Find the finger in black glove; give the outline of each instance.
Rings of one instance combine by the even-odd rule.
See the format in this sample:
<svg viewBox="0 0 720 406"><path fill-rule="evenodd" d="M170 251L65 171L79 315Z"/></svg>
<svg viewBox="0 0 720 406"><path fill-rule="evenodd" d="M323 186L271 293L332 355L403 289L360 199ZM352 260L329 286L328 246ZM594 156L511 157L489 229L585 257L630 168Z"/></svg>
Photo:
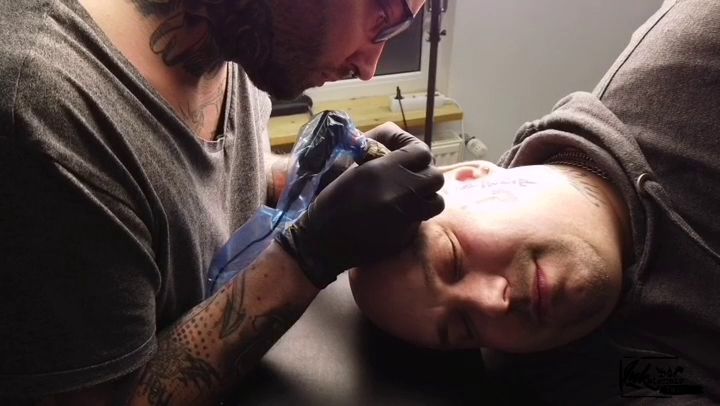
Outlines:
<svg viewBox="0 0 720 406"><path fill-rule="evenodd" d="M346 171L320 193L315 201L293 225L276 237L276 241L296 260L309 279L319 288L323 288L336 279L337 275L347 269L368 264L400 252L414 239L420 223L440 213L444 208L444 202L437 192L442 186L444 180L441 173L430 165L432 156L428 147L412 135L401 131L397 133L391 132L376 139L393 150L390 154Z"/></svg>

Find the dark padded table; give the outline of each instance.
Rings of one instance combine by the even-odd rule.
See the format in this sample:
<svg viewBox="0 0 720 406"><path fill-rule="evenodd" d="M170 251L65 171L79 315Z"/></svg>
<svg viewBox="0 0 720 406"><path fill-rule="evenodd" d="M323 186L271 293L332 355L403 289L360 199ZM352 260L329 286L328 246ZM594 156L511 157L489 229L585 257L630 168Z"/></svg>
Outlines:
<svg viewBox="0 0 720 406"><path fill-rule="evenodd" d="M442 352L417 349L397 341L379 332L366 321L356 306L351 294L347 275L341 275L338 280L320 294L296 325L271 349L255 372L244 381L237 395L224 404L251 405L445 405L472 404L508 404L511 393L486 379L483 374L482 357L480 351L462 352Z"/></svg>

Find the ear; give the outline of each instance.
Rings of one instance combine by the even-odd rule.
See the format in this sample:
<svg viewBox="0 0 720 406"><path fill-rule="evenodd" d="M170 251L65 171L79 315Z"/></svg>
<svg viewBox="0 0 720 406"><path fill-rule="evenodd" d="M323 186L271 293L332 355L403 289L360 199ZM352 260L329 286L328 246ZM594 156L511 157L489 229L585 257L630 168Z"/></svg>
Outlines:
<svg viewBox="0 0 720 406"><path fill-rule="evenodd" d="M497 171L502 169L493 163L488 161L476 160L478 161L469 161L447 166L439 167L438 169L443 172L447 181L465 181L477 179L487 176Z"/></svg>
<svg viewBox="0 0 720 406"><path fill-rule="evenodd" d="M496 172L504 169L488 161L470 161L437 168L444 173L445 182L443 187L439 193L444 197L449 197L452 191L461 186L461 183L486 177Z"/></svg>

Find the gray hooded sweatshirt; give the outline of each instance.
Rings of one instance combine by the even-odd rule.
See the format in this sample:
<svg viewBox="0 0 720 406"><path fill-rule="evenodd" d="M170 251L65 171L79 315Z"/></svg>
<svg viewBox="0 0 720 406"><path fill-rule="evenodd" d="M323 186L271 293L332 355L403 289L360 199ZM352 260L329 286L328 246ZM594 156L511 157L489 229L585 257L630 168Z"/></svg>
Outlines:
<svg viewBox="0 0 720 406"><path fill-rule="evenodd" d="M614 314L597 332L567 347L539 354L516 356L488 352L488 369L534 391L540 399L553 404L609 404L635 402L684 404L720 402L720 203L720 7L720 1L704 0L667 1L659 11L633 35L630 44L592 94L579 92L563 99L548 116L522 126L512 147L499 161L502 166L511 167L544 163L560 151L570 148L583 153L584 165L601 169L621 193L630 211L634 252L633 261L624 270L623 293Z"/></svg>

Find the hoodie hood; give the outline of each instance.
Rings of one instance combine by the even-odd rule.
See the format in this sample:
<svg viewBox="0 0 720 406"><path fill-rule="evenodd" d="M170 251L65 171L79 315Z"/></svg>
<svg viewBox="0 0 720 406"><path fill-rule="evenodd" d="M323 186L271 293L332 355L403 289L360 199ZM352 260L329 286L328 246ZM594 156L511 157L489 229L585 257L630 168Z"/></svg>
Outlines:
<svg viewBox="0 0 720 406"><path fill-rule="evenodd" d="M594 95L580 92L572 94L560 101L549 115L524 125L517 134L512 148L500 158L499 165L509 167L544 164L560 151L571 149L583 153L620 192L629 210L633 244L633 257L623 270L623 291L616 310L599 333L621 354L642 357L648 356L670 358L678 356L691 360L703 358L714 360L709 365L720 365L720 354L717 349L707 352L713 345L707 333L720 331L720 301L712 298L716 293L705 296L693 294L709 291L700 287L709 280L707 276L717 276L720 268L720 254L694 228L675 205L673 195L682 194L676 187L670 190L656 174L640 146L625 124ZM699 374L695 381L706 381L700 376L714 375L718 372L710 370L707 374ZM697 331L689 333L681 323L687 323ZM688 348L701 349L695 353L684 351Z"/></svg>
<svg viewBox="0 0 720 406"><path fill-rule="evenodd" d="M646 183L654 178L651 167L644 158L638 145L633 138L626 136L628 132L621 121L594 96L588 93L578 92L565 97L554 108L552 113L538 120L527 123L518 131L514 141L514 146L501 157L498 163L504 167L512 167L543 164L560 151L568 148L582 152L602 169L610 181L621 193L630 213L633 248L632 262L626 265L624 272L623 295L627 301L647 265L648 259L652 252L652 239L655 213L656 209L647 199L643 199Z"/></svg>
<svg viewBox="0 0 720 406"><path fill-rule="evenodd" d="M544 118L524 125L516 136L514 146L499 161L505 167L555 162L557 154L569 149L592 169L599 169L622 195L630 213L634 256L624 270L624 291L615 312L599 331L570 346L545 355L545 362L530 362L529 368L515 367L509 369L513 375L525 371L540 371L526 380L542 393L557 384L556 403L575 404L602 398L619 402L627 389L639 397L664 395L655 383L636 380L631 386L623 386L624 372L622 368L626 359L639 362L656 379L665 379L657 369L673 372L676 385L665 389L685 391L670 403L686 404L696 399L720 401L720 257L720 90L720 2L701 0L667 0L653 16L633 34L628 46L592 93L575 93L564 99ZM560 363L567 365L568 373L552 382ZM575 388L575 394L568 394L568 388Z"/></svg>

